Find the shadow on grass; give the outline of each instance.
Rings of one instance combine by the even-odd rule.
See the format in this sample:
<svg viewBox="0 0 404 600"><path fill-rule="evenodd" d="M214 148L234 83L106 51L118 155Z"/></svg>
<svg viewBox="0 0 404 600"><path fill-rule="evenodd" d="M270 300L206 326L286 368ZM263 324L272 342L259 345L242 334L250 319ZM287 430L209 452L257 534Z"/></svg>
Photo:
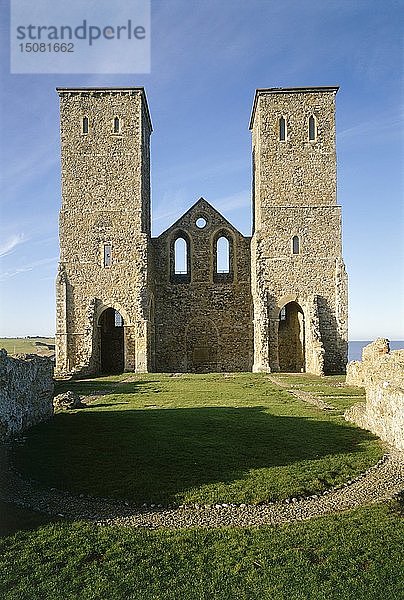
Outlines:
<svg viewBox="0 0 404 600"><path fill-rule="evenodd" d="M62 521L60 519L42 514L34 511L19 507L13 504L7 503L0 501L0 537L4 537L15 533L22 530L34 530L47 524Z"/></svg>
<svg viewBox="0 0 404 600"><path fill-rule="evenodd" d="M112 398L111 401L107 403L102 403L96 402L98 403L93 403L89 402L85 404L85 408L88 409L110 408L113 406L126 405L130 403L127 400L126 402L114 401Z"/></svg>
<svg viewBox="0 0 404 600"><path fill-rule="evenodd" d="M118 382L105 381L105 382L89 380L84 381L55 381L55 395L64 393L70 389L79 394L84 395L111 393L117 386Z"/></svg>
<svg viewBox="0 0 404 600"><path fill-rule="evenodd" d="M15 448L15 466L23 472L46 485L94 495L129 498L137 502L160 500L166 502L174 501L187 491L206 484L227 483L245 478L251 470L292 465L304 461L317 460L327 456L365 451L359 445L376 437L366 431L327 419L322 420L295 416L274 416L261 407L232 408L222 407L204 407L187 409L111 410L101 411L83 410L74 414L58 414L53 420L32 429L25 445Z"/></svg>
<svg viewBox="0 0 404 600"><path fill-rule="evenodd" d="M133 394L142 392L142 388L150 386L161 382L157 380L144 380L128 381L118 379L109 379L105 380L102 377L89 380L65 381L57 381L55 387L55 395L63 393L69 390L73 390L80 395L103 395L115 393L125 394L129 393Z"/></svg>

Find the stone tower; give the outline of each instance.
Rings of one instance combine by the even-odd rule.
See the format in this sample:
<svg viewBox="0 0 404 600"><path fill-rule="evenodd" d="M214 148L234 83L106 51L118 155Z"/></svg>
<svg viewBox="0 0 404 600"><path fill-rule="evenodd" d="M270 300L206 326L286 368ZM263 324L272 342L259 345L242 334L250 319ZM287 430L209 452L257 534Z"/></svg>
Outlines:
<svg viewBox="0 0 404 600"><path fill-rule="evenodd" d="M157 238L150 238L150 136L152 129L144 88L127 88L58 88L61 111L62 201L60 216L60 260L57 282L56 374L82 376L126 371L201 372L230 371L306 371L319 374L344 371L347 358L347 281L341 246L341 213L336 197L335 102L337 87L257 89L251 120L253 139L253 237L245 237L202 197Z"/></svg>
<svg viewBox="0 0 404 600"><path fill-rule="evenodd" d="M314 87L310 88L273 88L256 90L250 125L253 149L253 234L251 248L252 291L254 310L254 371L308 371L316 374L343 372L347 361L347 278L342 258L341 235L341 211L336 198L335 98L338 87Z"/></svg>
<svg viewBox="0 0 404 600"><path fill-rule="evenodd" d="M152 127L144 88L100 88L83 89L57 88L60 99L61 125L62 201L60 215L60 259L56 288L57 301L56 356L56 371L59 376L68 373L84 375L102 371L110 372L128 370L142 372L151 368L153 292L150 258L150 160L149 143Z"/></svg>

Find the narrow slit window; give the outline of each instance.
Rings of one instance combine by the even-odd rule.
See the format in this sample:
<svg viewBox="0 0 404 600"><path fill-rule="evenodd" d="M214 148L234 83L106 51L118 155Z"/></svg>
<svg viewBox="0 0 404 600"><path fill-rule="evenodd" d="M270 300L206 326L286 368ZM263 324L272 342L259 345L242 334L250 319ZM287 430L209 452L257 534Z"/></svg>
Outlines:
<svg viewBox="0 0 404 600"><path fill-rule="evenodd" d="M294 236L292 240L292 253L296 255L300 253L300 241L298 236Z"/></svg>
<svg viewBox="0 0 404 600"><path fill-rule="evenodd" d="M110 267L112 263L112 249L111 244L104 244L104 254L103 261L104 267Z"/></svg>
<svg viewBox="0 0 404 600"><path fill-rule="evenodd" d="M174 273L177 274L184 275L188 274L188 265L187 248L187 244L184 238L179 238L175 241L174 248Z"/></svg>
<svg viewBox="0 0 404 600"><path fill-rule="evenodd" d="M282 321L286 321L286 306L284 306L280 311L279 316L279 320Z"/></svg>
<svg viewBox="0 0 404 600"><path fill-rule="evenodd" d="M82 120L82 133L84 134L88 134L89 128L89 120L87 116L84 116Z"/></svg>
<svg viewBox="0 0 404 600"><path fill-rule="evenodd" d="M120 119L117 117L114 118L114 122L113 129L114 133L120 133Z"/></svg>
<svg viewBox="0 0 404 600"><path fill-rule="evenodd" d="M222 236L217 240L216 251L216 273L230 273L230 257L229 255L230 251L229 242L227 238Z"/></svg>
<svg viewBox="0 0 404 600"><path fill-rule="evenodd" d="M284 117L282 116L279 121L279 137L280 141L286 141L286 121Z"/></svg>
<svg viewBox="0 0 404 600"><path fill-rule="evenodd" d="M314 116L312 114L309 118L309 141L315 141L316 137L316 121Z"/></svg>

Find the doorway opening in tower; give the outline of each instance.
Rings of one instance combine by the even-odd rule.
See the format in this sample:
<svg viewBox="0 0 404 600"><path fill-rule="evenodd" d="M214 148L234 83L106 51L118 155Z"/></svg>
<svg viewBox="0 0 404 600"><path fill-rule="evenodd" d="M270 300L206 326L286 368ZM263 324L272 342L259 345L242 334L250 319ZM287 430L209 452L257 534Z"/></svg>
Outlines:
<svg viewBox="0 0 404 600"><path fill-rule="evenodd" d="M100 366L102 374L121 373L124 371L124 322L120 313L112 308L107 308L100 316L99 321L101 348L101 362Z"/></svg>
<svg viewBox="0 0 404 600"><path fill-rule="evenodd" d="M281 310L279 316L278 342L279 366L281 372L305 372L305 323L303 310L299 304L293 301L285 305Z"/></svg>

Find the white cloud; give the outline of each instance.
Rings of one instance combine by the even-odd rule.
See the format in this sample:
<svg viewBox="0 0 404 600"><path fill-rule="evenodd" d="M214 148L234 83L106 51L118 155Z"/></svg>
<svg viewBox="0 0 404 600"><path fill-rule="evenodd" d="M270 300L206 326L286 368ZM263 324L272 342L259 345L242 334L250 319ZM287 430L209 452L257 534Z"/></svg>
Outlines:
<svg viewBox="0 0 404 600"><path fill-rule="evenodd" d="M49 170L57 165L59 161L59 157L56 146L49 144L45 147L36 146L24 155L22 152L20 157L7 165L6 173L3 177L4 194L3 205L11 201L15 194L25 186L27 186L34 178L38 179L43 178Z"/></svg>
<svg viewBox="0 0 404 600"><path fill-rule="evenodd" d="M11 236L3 242L0 242L0 257L4 257L12 253L15 248L20 244L26 241L26 239L23 233L19 233Z"/></svg>
<svg viewBox="0 0 404 600"><path fill-rule="evenodd" d="M17 267L4 272L0 274L0 281L4 281L12 278L22 273L25 273L33 270L39 267L46 266L58 262L58 256L52 257L38 260L23 266Z"/></svg>
<svg viewBox="0 0 404 600"><path fill-rule="evenodd" d="M402 131L403 119L398 115L394 118L384 115L375 119L358 123L348 128L338 132L338 139L340 140L350 138L361 139L371 135L373 140L376 134L385 136L388 133L394 133L401 135Z"/></svg>
<svg viewBox="0 0 404 600"><path fill-rule="evenodd" d="M233 194L219 199L214 202L215 207L220 211L232 211L241 208L249 209L251 205L251 190L243 190Z"/></svg>

